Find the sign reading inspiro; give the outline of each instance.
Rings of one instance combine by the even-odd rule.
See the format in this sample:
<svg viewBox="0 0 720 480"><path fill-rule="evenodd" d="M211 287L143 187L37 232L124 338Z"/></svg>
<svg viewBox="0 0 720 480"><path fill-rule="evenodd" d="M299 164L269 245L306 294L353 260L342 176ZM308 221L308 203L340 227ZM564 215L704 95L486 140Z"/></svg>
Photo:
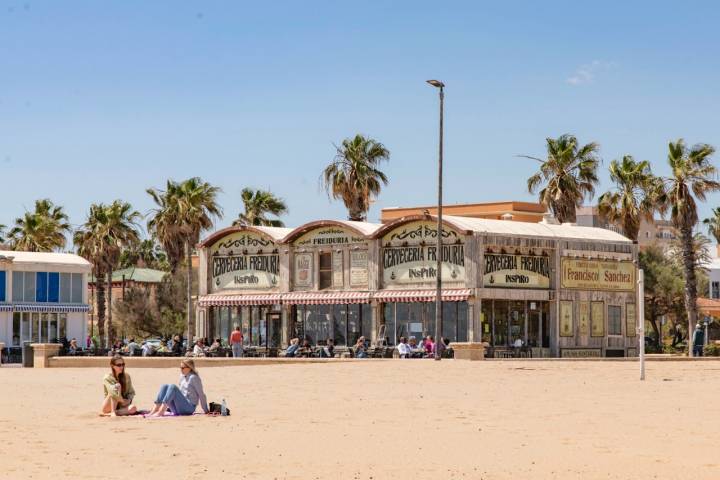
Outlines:
<svg viewBox="0 0 720 480"><path fill-rule="evenodd" d="M541 288L550 288L550 273L549 258L544 256L509 255L503 254L490 254L486 253L484 257L484 286L489 287Z"/></svg>
<svg viewBox="0 0 720 480"><path fill-rule="evenodd" d="M213 292L224 290L242 289L246 290L267 289L277 287L279 279L279 256L273 242L256 234L255 233L234 233L225 237L214 245L210 251L209 266L209 272L211 279L211 288Z"/></svg>

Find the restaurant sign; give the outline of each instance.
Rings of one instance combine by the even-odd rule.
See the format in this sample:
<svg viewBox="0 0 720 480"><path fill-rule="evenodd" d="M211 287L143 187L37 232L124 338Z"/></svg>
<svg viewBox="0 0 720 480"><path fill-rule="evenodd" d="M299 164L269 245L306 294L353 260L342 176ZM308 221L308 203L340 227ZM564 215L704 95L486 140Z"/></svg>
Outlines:
<svg viewBox="0 0 720 480"><path fill-rule="evenodd" d="M533 288L550 288L550 273L549 258L544 256L509 255L503 254L486 254L484 256L484 275L483 279L485 287Z"/></svg>
<svg viewBox="0 0 720 480"><path fill-rule="evenodd" d="M211 247L208 267L211 280L211 292L226 290L256 290L276 288L279 282L279 255L274 242L255 233L243 232L237 232L223 238Z"/></svg>
<svg viewBox="0 0 720 480"><path fill-rule="evenodd" d="M381 257L384 285L400 284L404 285L411 284L435 283L437 278L437 229L435 223L427 221L418 221L405 224L393 230L384 236ZM441 275L442 281L453 282L461 282L465 280L465 270L463 237L452 230L443 227L442 232L443 244L440 256L442 261Z"/></svg>
<svg viewBox="0 0 720 480"><path fill-rule="evenodd" d="M633 263L628 261L606 261L596 260L563 258L561 262L561 287L567 289L599 290L608 291L635 291L635 267Z"/></svg>
<svg viewBox="0 0 720 480"><path fill-rule="evenodd" d="M304 234L295 241L293 245L300 246L316 246L320 247L325 246L331 246L353 244L365 242L366 239L348 229L333 226L329 227L316 228Z"/></svg>

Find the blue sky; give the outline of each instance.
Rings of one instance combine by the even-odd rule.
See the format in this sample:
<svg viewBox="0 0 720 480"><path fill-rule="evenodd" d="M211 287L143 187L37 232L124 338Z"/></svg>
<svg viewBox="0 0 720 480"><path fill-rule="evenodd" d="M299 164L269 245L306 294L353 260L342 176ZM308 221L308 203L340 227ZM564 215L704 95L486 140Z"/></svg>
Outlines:
<svg viewBox="0 0 720 480"><path fill-rule="evenodd" d="M601 192L609 187L606 171L609 161L627 154L652 161L655 173L666 174L667 142L682 136L688 143L705 142L720 147L717 114L720 103L717 26L720 22L720 8L711 2L480 2L377 2L67 1L3 0L0 4L0 223L9 224L38 198L47 197L66 208L74 225L83 221L90 203L126 199L144 214L153 206L144 189L162 186L167 178L181 179L196 175L221 187L225 217L218 226L228 225L241 209L239 191L245 186L268 188L288 202L291 213L284 219L290 227L317 218L345 218L344 205L330 201L318 186L320 171L334 156L334 144L358 132L374 137L390 148L392 160L383 167L391 181L369 213L370 221L377 221L380 207L432 204L436 199L437 94L424 80L437 77L446 83L445 202L450 203L533 199L524 186L537 165L517 154L543 155L545 138L571 132L582 142L599 141L603 160ZM706 217L720 199L715 194L700 212Z"/></svg>

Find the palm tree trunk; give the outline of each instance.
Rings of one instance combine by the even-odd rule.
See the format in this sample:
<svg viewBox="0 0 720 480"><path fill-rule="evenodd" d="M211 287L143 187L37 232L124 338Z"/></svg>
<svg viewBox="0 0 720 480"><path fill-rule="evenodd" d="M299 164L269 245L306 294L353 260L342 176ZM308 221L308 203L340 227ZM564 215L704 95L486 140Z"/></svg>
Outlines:
<svg viewBox="0 0 720 480"><path fill-rule="evenodd" d="M683 253L683 259L685 274L685 305L688 317L688 334L687 338L688 350L688 356L693 357L692 344L692 334L694 327L697 322L697 282L695 272L695 256L693 248L693 243L692 228L686 225L681 228L681 233Z"/></svg>
<svg viewBox="0 0 720 480"><path fill-rule="evenodd" d="M195 335L195 330L193 320L192 297L192 268L191 247L190 242L188 239L185 246L186 254L186 279L187 283L186 288L187 300L186 307L186 312L188 339L188 346L189 348Z"/></svg>
<svg viewBox="0 0 720 480"><path fill-rule="evenodd" d="M107 289L108 307L108 318L106 344L106 348L110 348L110 346L114 340L115 333L114 333L112 321L112 269L109 269L107 275L108 291Z"/></svg>
<svg viewBox="0 0 720 480"><path fill-rule="evenodd" d="M96 310L99 342L101 346L105 335L105 310L106 306L105 291L105 280L103 272L95 275L95 282L97 291L96 294Z"/></svg>

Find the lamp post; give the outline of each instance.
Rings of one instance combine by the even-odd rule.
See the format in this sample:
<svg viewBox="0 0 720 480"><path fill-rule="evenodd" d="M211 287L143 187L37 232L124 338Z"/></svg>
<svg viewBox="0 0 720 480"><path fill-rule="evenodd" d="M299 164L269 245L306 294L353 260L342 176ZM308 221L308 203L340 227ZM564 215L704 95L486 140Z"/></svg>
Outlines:
<svg viewBox="0 0 720 480"><path fill-rule="evenodd" d="M440 108L439 123L439 149L438 172L438 195L437 218L437 227L436 258L437 262L436 271L436 295L435 338L435 348L434 357L438 362L441 358L441 351L444 346L442 339L442 277L442 190L443 149L443 124L444 102L444 83L437 80L427 80L428 84L439 89Z"/></svg>

